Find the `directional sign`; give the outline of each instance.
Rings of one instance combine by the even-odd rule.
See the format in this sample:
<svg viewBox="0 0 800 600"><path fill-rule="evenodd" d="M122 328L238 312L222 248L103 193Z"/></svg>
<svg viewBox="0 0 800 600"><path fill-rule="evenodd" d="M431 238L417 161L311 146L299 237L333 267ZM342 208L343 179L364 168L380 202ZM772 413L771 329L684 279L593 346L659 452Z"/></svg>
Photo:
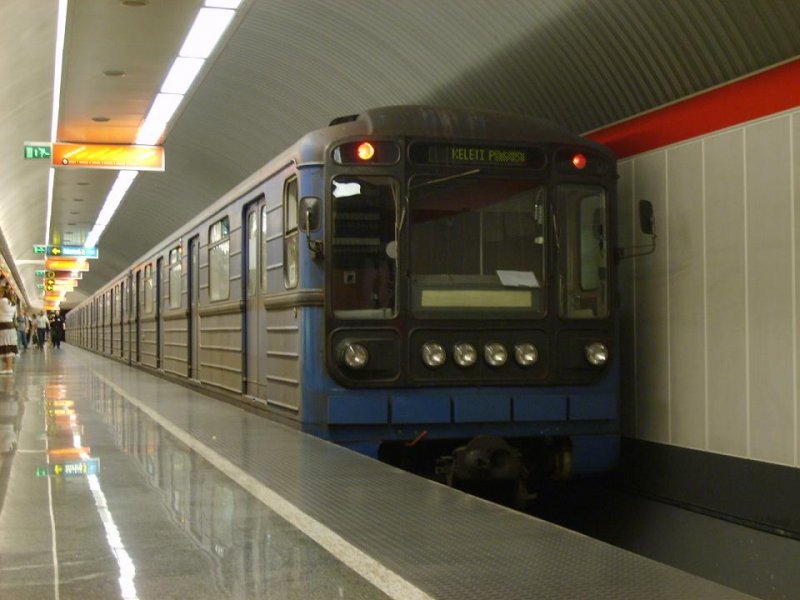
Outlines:
<svg viewBox="0 0 800 600"><path fill-rule="evenodd" d="M52 270L46 271L36 271L36 275L39 276L50 279L69 279L71 280L82 279L83 274L79 272L73 273L73 271L66 270L62 270L54 271Z"/></svg>
<svg viewBox="0 0 800 600"><path fill-rule="evenodd" d="M95 259L99 258L99 253L97 247L88 248L81 246L46 246L46 253L48 256L61 257L78 257Z"/></svg>
<svg viewBox="0 0 800 600"><path fill-rule="evenodd" d="M53 462L44 467L37 467L36 474L39 477L54 476L68 476L95 475L100 472L100 462L98 458L89 458L82 460Z"/></svg>
<svg viewBox="0 0 800 600"><path fill-rule="evenodd" d="M24 159L51 159L52 155L52 148L50 142L24 142Z"/></svg>
<svg viewBox="0 0 800 600"><path fill-rule="evenodd" d="M47 250L47 246L43 245L34 245L33 248L33 252L36 254L45 254Z"/></svg>

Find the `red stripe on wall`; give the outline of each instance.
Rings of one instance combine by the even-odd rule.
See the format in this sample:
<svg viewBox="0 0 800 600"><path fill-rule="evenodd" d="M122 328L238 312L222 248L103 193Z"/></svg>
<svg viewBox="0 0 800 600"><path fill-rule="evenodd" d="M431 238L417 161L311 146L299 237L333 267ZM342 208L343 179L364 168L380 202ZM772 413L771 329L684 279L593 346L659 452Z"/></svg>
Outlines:
<svg viewBox="0 0 800 600"><path fill-rule="evenodd" d="M622 158L665 146L800 106L800 58L790 62L708 91L620 123L585 134L588 138L609 146Z"/></svg>

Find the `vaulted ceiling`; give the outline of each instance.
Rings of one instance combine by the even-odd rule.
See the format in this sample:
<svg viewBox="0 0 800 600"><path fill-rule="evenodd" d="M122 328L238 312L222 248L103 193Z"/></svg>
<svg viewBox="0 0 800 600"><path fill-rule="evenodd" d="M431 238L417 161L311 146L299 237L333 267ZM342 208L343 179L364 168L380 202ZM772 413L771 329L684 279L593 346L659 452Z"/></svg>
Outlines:
<svg viewBox="0 0 800 600"><path fill-rule="evenodd" d="M305 132L326 125L332 118L374 106L411 103L484 108L547 117L580 134L800 56L800 2L792 0L330 0L243 0L233 24L166 133L166 171L139 175L99 243L100 257L64 306L78 303ZM203 0L69 0L57 141L131 144ZM42 305L35 270L43 268L31 248L46 241L48 167L40 161L23 160L23 141L50 141L58 0L1 0L0 5L0 141L7 157L0 172L0 251L31 305ZM61 168L55 170L50 243L81 245L93 223L114 179L113 171Z"/></svg>

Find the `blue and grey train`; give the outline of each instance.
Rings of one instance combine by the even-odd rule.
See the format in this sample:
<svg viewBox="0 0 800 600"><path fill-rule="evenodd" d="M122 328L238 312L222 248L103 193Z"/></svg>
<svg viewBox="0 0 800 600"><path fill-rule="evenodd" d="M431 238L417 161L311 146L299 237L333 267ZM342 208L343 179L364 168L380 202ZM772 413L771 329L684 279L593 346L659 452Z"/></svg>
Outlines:
<svg viewBox="0 0 800 600"><path fill-rule="evenodd" d="M396 105L335 119L328 127L307 134L68 314L69 341L248 406L301 430L400 465L420 456L434 461L447 480L521 479L534 473L558 476L607 470L615 464L619 443L619 376L614 257L617 171L612 151L540 119L484 111Z"/></svg>

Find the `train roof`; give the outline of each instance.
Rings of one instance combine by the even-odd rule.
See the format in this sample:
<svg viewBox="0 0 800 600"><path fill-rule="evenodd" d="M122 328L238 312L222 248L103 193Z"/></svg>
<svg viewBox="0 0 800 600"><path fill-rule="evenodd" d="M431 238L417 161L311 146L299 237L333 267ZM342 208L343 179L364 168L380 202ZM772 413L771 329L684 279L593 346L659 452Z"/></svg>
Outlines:
<svg viewBox="0 0 800 600"><path fill-rule="evenodd" d="M319 162L324 160L324 150L333 142L340 139L362 136L399 136L415 138L477 140L526 144L543 143L592 146L599 152L613 157L611 151L606 147L567 131L552 121L519 114L461 108L451 108L417 105L404 105L373 108L365 110L360 113L336 118L327 127L310 132L298 141L302 162Z"/></svg>

